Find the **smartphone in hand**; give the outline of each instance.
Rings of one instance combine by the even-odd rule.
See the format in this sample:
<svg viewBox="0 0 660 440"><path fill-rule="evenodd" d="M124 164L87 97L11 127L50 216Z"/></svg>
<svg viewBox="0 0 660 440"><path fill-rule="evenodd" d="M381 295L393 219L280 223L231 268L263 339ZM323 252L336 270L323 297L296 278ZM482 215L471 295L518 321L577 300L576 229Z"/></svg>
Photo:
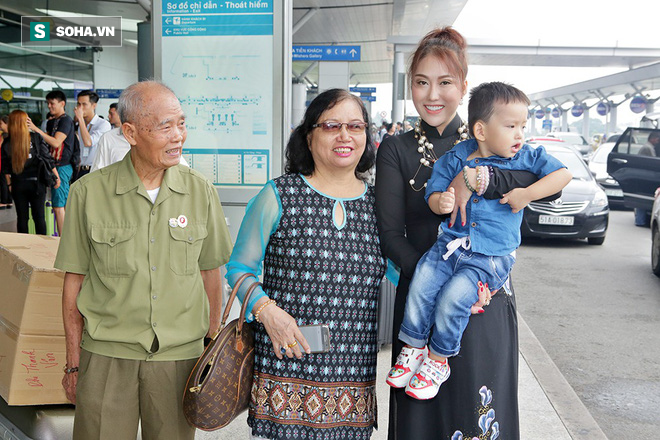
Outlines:
<svg viewBox="0 0 660 440"><path fill-rule="evenodd" d="M330 340L330 334L328 324L315 324L311 325L300 326L299 328L309 345L312 353L322 353L327 352L331 349Z"/></svg>

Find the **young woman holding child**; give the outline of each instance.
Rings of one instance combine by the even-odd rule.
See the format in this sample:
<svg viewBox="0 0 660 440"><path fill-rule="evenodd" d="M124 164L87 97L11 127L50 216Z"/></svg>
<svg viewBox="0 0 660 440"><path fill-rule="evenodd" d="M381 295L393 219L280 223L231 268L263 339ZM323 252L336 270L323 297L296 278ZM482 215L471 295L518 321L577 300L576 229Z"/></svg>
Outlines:
<svg viewBox="0 0 660 440"><path fill-rule="evenodd" d="M404 348L398 339L410 281L420 258L436 241L439 225L448 216L433 214L424 198L426 183L430 176L435 161L468 135L467 127L456 112L467 91L467 64L465 39L455 30L447 27L431 31L421 40L410 61L409 76L413 102L421 119L410 132L387 139L380 147L377 158L376 187L376 207L381 243L385 255L401 268L395 303L393 334L393 366L397 361L394 357ZM514 440L519 439L517 387L518 377L518 341L515 297L508 283L494 296L484 286L478 287L480 300L471 308L474 315L462 336L460 354L451 360L452 375L434 399L418 400L406 395L404 389L392 389L390 399L389 440L468 439L473 437ZM485 199L503 199L504 204L508 202L507 193L514 188L526 187L539 179L528 171L512 171L489 167L488 184L479 189ZM456 201L451 223L465 221L465 204L473 202L461 171L451 183ZM476 171L473 167L465 173L473 188L476 184Z"/></svg>

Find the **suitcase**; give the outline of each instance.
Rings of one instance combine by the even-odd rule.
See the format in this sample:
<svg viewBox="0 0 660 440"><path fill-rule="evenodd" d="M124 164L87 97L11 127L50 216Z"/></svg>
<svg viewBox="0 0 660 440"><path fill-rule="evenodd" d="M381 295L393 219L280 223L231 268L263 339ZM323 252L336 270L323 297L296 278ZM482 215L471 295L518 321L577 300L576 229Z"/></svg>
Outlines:
<svg viewBox="0 0 660 440"><path fill-rule="evenodd" d="M45 203L45 207L44 209L46 222L47 236L56 236L55 230L56 228L55 223L54 210L53 212L51 201L47 200ZM34 222L32 218L32 209L29 210L28 231L31 234L36 234L35 229Z"/></svg>

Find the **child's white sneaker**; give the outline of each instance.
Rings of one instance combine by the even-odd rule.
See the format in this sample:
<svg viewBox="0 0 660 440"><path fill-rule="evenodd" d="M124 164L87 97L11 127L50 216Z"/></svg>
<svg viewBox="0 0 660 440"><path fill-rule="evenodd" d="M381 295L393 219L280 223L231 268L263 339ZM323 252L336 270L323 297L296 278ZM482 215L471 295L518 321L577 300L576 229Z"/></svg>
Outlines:
<svg viewBox="0 0 660 440"><path fill-rule="evenodd" d="M405 388L413 375L425 359L427 354L426 348L420 349L409 347L404 347L399 354L394 366L391 369L386 380L387 384L395 388Z"/></svg>
<svg viewBox="0 0 660 440"><path fill-rule="evenodd" d="M405 392L412 397L419 400L425 400L430 399L436 396L440 387L450 376L450 370L447 360L443 363L427 358L426 358L412 377L406 387Z"/></svg>

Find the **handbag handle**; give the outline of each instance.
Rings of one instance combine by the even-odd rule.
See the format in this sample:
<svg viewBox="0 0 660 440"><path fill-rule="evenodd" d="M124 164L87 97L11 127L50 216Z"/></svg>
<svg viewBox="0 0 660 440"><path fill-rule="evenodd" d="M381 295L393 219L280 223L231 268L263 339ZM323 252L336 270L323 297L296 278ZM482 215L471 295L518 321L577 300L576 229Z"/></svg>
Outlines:
<svg viewBox="0 0 660 440"><path fill-rule="evenodd" d="M237 280L233 288L224 310L219 328L212 337L214 341L219 334L221 329L225 327L233 302L237 295L240 287L245 280L250 277L257 279L256 275L249 273L245 273ZM239 335L242 330L242 327L245 320L245 313L250 296L257 286L262 284L256 280L248 289L244 297L238 321L238 329Z"/></svg>

